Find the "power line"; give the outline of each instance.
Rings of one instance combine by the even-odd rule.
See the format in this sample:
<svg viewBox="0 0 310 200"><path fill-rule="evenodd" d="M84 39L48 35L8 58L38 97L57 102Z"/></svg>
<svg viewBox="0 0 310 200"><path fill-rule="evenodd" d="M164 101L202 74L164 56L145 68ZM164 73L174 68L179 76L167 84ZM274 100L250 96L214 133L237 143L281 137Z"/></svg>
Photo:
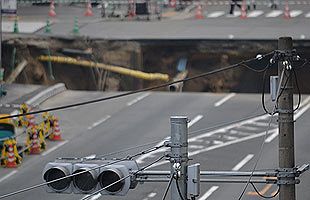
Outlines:
<svg viewBox="0 0 310 200"><path fill-rule="evenodd" d="M29 191L40 187L54 183L62 180L83 174L88 172L94 170L108 166L124 161L128 160L133 158L150 152L155 151L160 148L164 147L164 145L160 145L162 146L154 147L150 148L144 151L138 153L134 155L129 155L119 160L117 160L107 164L100 165L96 167L86 170L73 174L66 176L50 181L42 183L29 187L13 192L6 194L0 196L0 199L3 199L12 196Z"/></svg>
<svg viewBox="0 0 310 200"><path fill-rule="evenodd" d="M171 186L171 184L173 180L173 175L171 175L169 182L165 190L164 194L162 198L162 200L166 200L165 199L168 193L169 189Z"/></svg>
<svg viewBox="0 0 310 200"><path fill-rule="evenodd" d="M270 119L268 123L268 128L267 126L266 132L264 136L263 141L260 148L258 155L258 157L254 165L249 178L247 182L238 199L239 200L241 200L243 196L244 195L247 188L251 181L252 176L253 178L254 171L255 171L259 161L262 155L263 150L266 139L269 131L271 127L271 123L276 112L277 106L277 102L275 102L274 105L273 111L272 111ZM276 99L278 99L279 95L281 94L280 89L282 87L280 87L282 83L285 70L285 68L283 68L279 82L279 87L278 87ZM283 91L283 88L282 89Z"/></svg>
<svg viewBox="0 0 310 200"><path fill-rule="evenodd" d="M270 199L275 197L279 194L280 190L280 188L278 185L278 189L276 193L275 193L271 196L266 196L260 193L257 189L253 182L251 182L251 184L257 194L261 197L266 199Z"/></svg>
<svg viewBox="0 0 310 200"><path fill-rule="evenodd" d="M260 58L253 58L225 67L208 72L204 73L194 76L186 78L181 80L173 81L163 84L146 88L120 94L108 97L96 99L88 101L62 106L35 111L26 113L13 115L4 117L1 117L0 120L3 119L11 118L29 115L34 114L38 114L40 113L53 111L66 109L68 108L86 105L105 101L122 97L127 96L138 93L144 92L161 88L166 87L173 84L184 82L204 77L222 72L228 70L241 66L243 66L247 63L251 61L257 60L259 59L260 60L265 57L274 53L273 51L264 55Z"/></svg>

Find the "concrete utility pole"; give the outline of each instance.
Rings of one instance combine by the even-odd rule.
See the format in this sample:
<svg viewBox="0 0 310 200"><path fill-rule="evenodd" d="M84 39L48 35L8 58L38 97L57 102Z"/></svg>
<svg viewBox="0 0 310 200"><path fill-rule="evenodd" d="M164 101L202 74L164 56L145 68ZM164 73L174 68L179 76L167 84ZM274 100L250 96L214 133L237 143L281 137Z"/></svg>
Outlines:
<svg viewBox="0 0 310 200"><path fill-rule="evenodd" d="M278 65L278 74L280 78L283 68L284 70L285 70L283 80L280 86L280 91L284 90L278 100L278 110L279 116L278 115L279 138L279 167L281 171L288 171L292 170L295 166L294 149L294 127L293 98L293 94L292 69L285 69L284 68L286 67L282 59ZM285 184L281 184L280 189L279 200L296 200L295 189L295 184L292 182L296 181L294 176L292 177L282 177L279 179L287 183ZM288 37L281 37L278 41L278 49L285 52L290 53L293 47L292 38Z"/></svg>
<svg viewBox="0 0 310 200"><path fill-rule="evenodd" d="M177 177L172 181L171 188L171 200L187 199L187 177L188 155L188 130L187 126L188 118L184 116L173 116L170 118L171 124L171 144L170 142L171 152L170 158L171 166L171 176ZM178 191L177 184L178 184L180 191ZM179 196L182 195L182 197Z"/></svg>

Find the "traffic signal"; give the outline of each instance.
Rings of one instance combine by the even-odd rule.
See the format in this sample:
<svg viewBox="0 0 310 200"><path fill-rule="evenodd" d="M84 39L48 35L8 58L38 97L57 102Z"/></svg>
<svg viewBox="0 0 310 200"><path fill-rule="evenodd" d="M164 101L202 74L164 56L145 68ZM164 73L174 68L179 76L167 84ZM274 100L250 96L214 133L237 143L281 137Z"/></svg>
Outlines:
<svg viewBox="0 0 310 200"><path fill-rule="evenodd" d="M55 162L51 162L46 165L43 172L43 179L47 182L48 182L61 178L65 177L71 174L72 174L72 163ZM65 178L65 179L55 182L48 184L47 185L46 190L47 192L66 193L72 193L71 180L71 178Z"/></svg>
<svg viewBox="0 0 310 200"><path fill-rule="evenodd" d="M139 169L139 168L136 162L132 160L121 161L113 160L84 160L82 163L82 160L62 160L64 159L51 162L46 165L43 172L43 179L47 182L51 181L71 175L73 176L48 184L45 191L53 193L66 193L89 194L102 189L101 194L106 195L126 195L129 189L134 189L137 184L135 177L131 175ZM102 188L106 188L103 191Z"/></svg>

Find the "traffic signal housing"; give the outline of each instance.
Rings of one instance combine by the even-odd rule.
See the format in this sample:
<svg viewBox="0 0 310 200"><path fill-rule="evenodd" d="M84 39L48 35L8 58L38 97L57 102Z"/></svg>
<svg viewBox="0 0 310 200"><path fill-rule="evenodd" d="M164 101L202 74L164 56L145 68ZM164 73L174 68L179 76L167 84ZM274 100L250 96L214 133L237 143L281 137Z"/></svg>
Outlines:
<svg viewBox="0 0 310 200"><path fill-rule="evenodd" d="M51 162L46 165L43 172L43 179L47 182L62 178L64 179L47 184L46 191L52 193L67 193L86 194L90 194L101 189L101 195L126 195L129 189L134 189L137 185L137 181L135 180L135 176L130 176L139 169L139 168L136 162L132 160L121 161L113 160L99 160L95 159L89 160L64 160L62 159ZM71 176L67 178L63 177Z"/></svg>

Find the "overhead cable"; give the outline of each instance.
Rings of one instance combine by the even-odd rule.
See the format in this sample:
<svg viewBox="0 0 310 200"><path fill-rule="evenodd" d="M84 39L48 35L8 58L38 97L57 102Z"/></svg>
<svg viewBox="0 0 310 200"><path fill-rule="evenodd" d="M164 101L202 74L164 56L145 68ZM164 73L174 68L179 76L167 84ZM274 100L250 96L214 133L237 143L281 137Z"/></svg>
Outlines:
<svg viewBox="0 0 310 200"><path fill-rule="evenodd" d="M204 77L212 75L228 70L238 67L243 66L247 63L251 61L257 60L261 60L263 58L272 54L274 53L272 52L266 54L259 58L254 58L239 62L239 63L235 64L225 67L207 72L194 76L190 77L180 80L173 81L159 85L146 88L128 92L111 96L92 100L88 101L61 106L56 107L52 108L44 109L21 114L11 115L12 116L1 117L0 120L3 119L11 118L29 115L34 114L38 114L40 113L53 111L66 109L74 107L86 105L105 101L122 97L127 96L134 94L153 90L166 87L173 84L184 82Z"/></svg>
<svg viewBox="0 0 310 200"><path fill-rule="evenodd" d="M156 150L163 147L165 145L160 145L162 146L154 147L150 148L144 151L138 153L134 155L128 155L128 156L118 160L112 162L107 164L100 165L96 167L86 170L73 174L66 176L50 181L42 183L29 187L13 192L6 194L0 196L0 199L3 199L12 196L29 191L40 187L54 183L65 179L80 175L96 169L108 166L124 161L128 160L133 158Z"/></svg>
<svg viewBox="0 0 310 200"><path fill-rule="evenodd" d="M91 194L86 196L80 200L86 200L106 189L120 182L121 182L126 179L137 174L142 171L154 164L158 162L164 158L165 157L167 156L164 155L160 157L154 161L143 167L138 170L132 174L130 174L112 183L107 186L104 187L99 190L98 190Z"/></svg>

